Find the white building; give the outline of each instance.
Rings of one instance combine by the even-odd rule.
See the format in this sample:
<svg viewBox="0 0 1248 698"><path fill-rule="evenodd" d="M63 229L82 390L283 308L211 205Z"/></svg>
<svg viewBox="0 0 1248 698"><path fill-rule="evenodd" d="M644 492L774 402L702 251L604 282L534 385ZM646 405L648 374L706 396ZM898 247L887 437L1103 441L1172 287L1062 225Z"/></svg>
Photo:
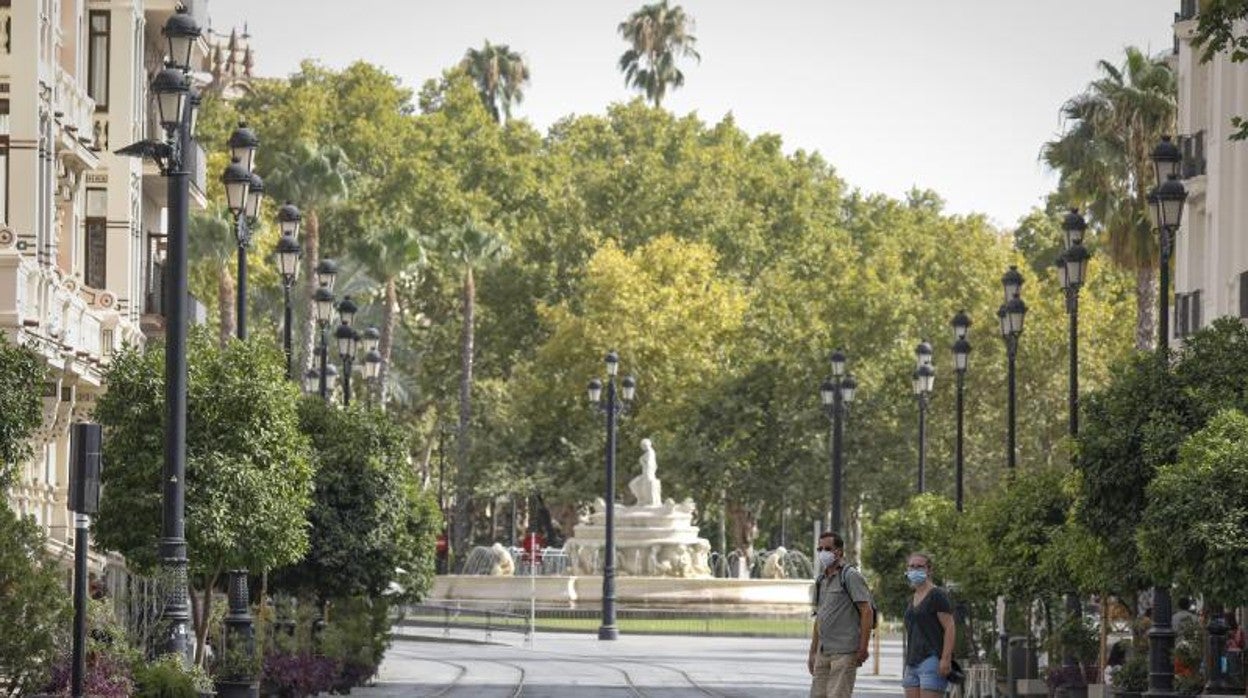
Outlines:
<svg viewBox="0 0 1248 698"><path fill-rule="evenodd" d="M114 154L117 149L146 138L163 138L147 88L164 52L161 28L175 8L175 0L0 0L0 329L11 340L33 348L44 357L50 370L43 391L43 423L37 437L35 458L21 466L8 502L19 514L31 516L46 529L52 549L72 549L72 518L66 510L69 424L88 416L103 388L101 377L112 353L126 343L143 343L143 330L159 331L161 324L161 274L166 186L154 164ZM196 146L188 156L193 207L204 207L204 152ZM184 0L202 27L207 25L205 0ZM200 66L208 66L208 43L202 40L193 60Z"/></svg>
<svg viewBox="0 0 1248 698"><path fill-rule="evenodd" d="M1183 175L1189 196L1175 250L1174 311L1170 329L1174 338L1186 336L1220 316L1248 318L1248 142L1230 140L1233 116L1248 116L1248 63L1232 63L1228 53L1222 52L1207 63L1201 63L1201 50L1191 45L1197 24L1198 0L1183 0L1175 17L1175 54L1172 59L1178 79L1178 131L1184 156Z"/></svg>

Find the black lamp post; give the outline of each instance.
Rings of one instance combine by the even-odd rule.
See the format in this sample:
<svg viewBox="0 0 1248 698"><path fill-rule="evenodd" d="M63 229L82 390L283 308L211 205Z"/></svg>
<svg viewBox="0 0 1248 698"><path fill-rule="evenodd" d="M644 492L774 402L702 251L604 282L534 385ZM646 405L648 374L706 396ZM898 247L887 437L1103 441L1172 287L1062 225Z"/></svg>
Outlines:
<svg viewBox="0 0 1248 698"><path fill-rule="evenodd" d="M264 189L263 181L253 171L254 159L259 142L253 131L240 121L238 126L227 141L233 158L221 177L225 186L228 206L235 219L235 231L238 250L237 295L237 336L244 340L247 335L247 254L251 237L251 221L257 217Z"/></svg>
<svg viewBox="0 0 1248 698"><path fill-rule="evenodd" d="M1007 465L1011 473L1016 466L1016 360L1019 339L1023 330L1024 319L1027 309L1021 298L1021 290L1024 280L1016 266L1011 266L1002 278L1006 301L998 310L998 315L1002 337L1007 349L1007 372L1008 394L1007 417L1008 434L1007 443Z"/></svg>
<svg viewBox="0 0 1248 698"><path fill-rule="evenodd" d="M336 330L335 335L339 356L342 362L343 400L344 406L349 406L351 395L351 382L352 364L355 356L359 334L351 327L358 308L350 296L344 296L343 300L337 305L341 323Z"/></svg>
<svg viewBox="0 0 1248 698"><path fill-rule="evenodd" d="M335 305L335 298L332 291L338 271L336 263L331 259L321 259L316 268L318 287L313 297L316 318L320 332L320 345L317 350L320 365L318 372L320 381L319 386L320 397L324 400L328 400L329 387L328 382L328 347L327 328L332 319Z"/></svg>
<svg viewBox="0 0 1248 698"><path fill-rule="evenodd" d="M359 334L359 344L358 351L363 355L362 362L363 374L367 382L366 392L371 406L374 393L376 389L375 382L379 375L382 361L382 357L378 349L380 341L380 332L376 326L370 326Z"/></svg>
<svg viewBox="0 0 1248 698"><path fill-rule="evenodd" d="M830 530L841 531L843 522L843 439L844 419L855 394L857 385L852 375L846 373L847 358L843 350L837 349L831 356L832 377L821 384L820 391L821 402L832 424L831 453L831 483Z"/></svg>
<svg viewBox="0 0 1248 698"><path fill-rule="evenodd" d="M587 388L590 402L595 404L606 414L606 431L605 540L603 574L602 619L598 634L599 640L616 640L619 634L616 622L615 599L615 556L614 521L616 432L618 416L633 398L636 384L633 376L626 376L620 382L620 394L617 399L616 378L619 366L619 357L615 351L610 351L605 358L607 374L606 392L603 396L603 383L597 379L592 380Z"/></svg>
<svg viewBox="0 0 1248 698"><path fill-rule="evenodd" d="M185 497L186 413L187 371L186 347L188 292L187 265L187 236L189 225L189 177L184 156L192 146L197 101L191 99L192 89L189 76L191 52L202 31L185 8L180 7L167 21L162 31L168 46L167 64L155 75L151 88L156 97L159 121L165 132L165 140L144 140L118 150L117 154L154 159L167 183L167 213L168 227L165 293L165 396L166 411L162 484L163 510L158 555L167 587L162 617L168 632L163 639L163 651L189 657L192 647L188 633L190 614L187 578L187 556L184 520Z"/></svg>
<svg viewBox="0 0 1248 698"><path fill-rule="evenodd" d="M962 310L957 313L952 320L955 341L952 346L956 383L956 428L955 451L955 499L957 511L963 511L964 505L964 381L969 362L971 346L967 337L972 323L966 312Z"/></svg>
<svg viewBox="0 0 1248 698"><path fill-rule="evenodd" d="M918 405L919 418L918 427L918 465L917 490L920 495L926 491L925 475L926 453L926 413L935 378L935 370L932 364L932 346L924 340L915 348L916 368L912 375L912 386Z"/></svg>
<svg viewBox="0 0 1248 698"><path fill-rule="evenodd" d="M298 209L288 202L278 211L278 219L282 234L277 245L276 254L284 291L283 346L286 360L287 378L294 381L292 338L293 315L291 301L291 289L298 275L301 247L297 239L300 216Z"/></svg>
<svg viewBox="0 0 1248 698"><path fill-rule="evenodd" d="M1158 184L1149 195L1150 211L1154 226L1158 228L1160 237L1159 302L1159 316L1158 359L1168 362L1170 261L1174 241L1181 223L1187 192L1178 178L1182 154L1169 138L1164 136L1151 155ZM1172 610L1169 584L1157 582L1153 588L1153 605L1152 624L1148 632L1150 661L1148 690L1145 695L1155 698L1168 698L1175 695L1174 686L1173 655L1176 634L1172 624Z"/></svg>
<svg viewBox="0 0 1248 698"><path fill-rule="evenodd" d="M1076 209L1072 209L1065 217L1062 224L1066 247L1056 261L1058 276L1065 294L1066 308L1069 318L1069 377L1068 408L1069 432L1072 442L1078 435L1078 323L1079 293L1085 279L1087 265L1090 254L1082 243L1087 226L1086 222ZM1069 618L1078 618L1081 612L1079 596L1072 592L1066 595L1066 611ZM1068 668L1075 667L1078 661L1072 649L1063 647L1063 665ZM1072 447L1071 460L1073 466L1076 456Z"/></svg>

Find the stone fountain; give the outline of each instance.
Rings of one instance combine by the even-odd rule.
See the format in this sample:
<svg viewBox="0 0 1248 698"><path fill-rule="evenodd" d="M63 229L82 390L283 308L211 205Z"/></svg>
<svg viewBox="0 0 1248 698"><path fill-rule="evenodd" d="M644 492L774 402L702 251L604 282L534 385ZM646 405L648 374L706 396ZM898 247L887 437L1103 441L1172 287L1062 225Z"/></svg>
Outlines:
<svg viewBox="0 0 1248 698"><path fill-rule="evenodd" d="M808 612L812 581L804 575L794 578L781 556L772 562L766 578L715 578L709 566L710 545L692 522L695 506L691 499L679 503L662 497L655 452L649 439L642 440L641 473L628 484L635 503L615 506L617 599L624 608L652 607L765 612ZM507 607L532 594L539 605L574 607L601 602L605 539L605 502L598 498L591 512L581 520L563 548L568 557L568 575L528 578L513 576L494 550L480 548L477 574L436 576L430 598L438 602L463 601Z"/></svg>
<svg viewBox="0 0 1248 698"><path fill-rule="evenodd" d="M696 508L691 498L677 504L670 498L662 502L661 483L658 479L656 454L649 439L643 439L641 444L643 452L640 458L641 473L627 485L635 500L634 505L615 505L616 574L622 576L692 578L708 578L712 576L709 565L710 543L698 535L698 528L691 522ZM564 543L571 573L575 575L596 575L601 573L604 562L606 505L602 499L598 497L589 516L582 518L575 530L575 537Z"/></svg>

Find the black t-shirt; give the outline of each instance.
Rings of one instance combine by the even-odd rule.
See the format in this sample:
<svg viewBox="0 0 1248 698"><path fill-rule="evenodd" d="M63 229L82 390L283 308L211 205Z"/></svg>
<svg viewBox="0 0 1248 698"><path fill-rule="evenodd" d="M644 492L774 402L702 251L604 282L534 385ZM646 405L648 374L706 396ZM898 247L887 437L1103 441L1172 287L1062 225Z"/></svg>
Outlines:
<svg viewBox="0 0 1248 698"><path fill-rule="evenodd" d="M944 629L939 620L937 613L953 613L952 605L946 592L939 587L933 587L916 608L912 602L907 604L904 619L906 631L906 648L905 661L907 665L914 666L931 656L939 657L943 648L944 636Z"/></svg>

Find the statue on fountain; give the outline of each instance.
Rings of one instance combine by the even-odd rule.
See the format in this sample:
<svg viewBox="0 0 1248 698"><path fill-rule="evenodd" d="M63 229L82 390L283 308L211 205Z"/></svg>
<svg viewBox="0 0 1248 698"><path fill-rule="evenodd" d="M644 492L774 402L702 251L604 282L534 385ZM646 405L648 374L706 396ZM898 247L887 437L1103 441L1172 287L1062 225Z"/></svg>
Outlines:
<svg viewBox="0 0 1248 698"><path fill-rule="evenodd" d="M643 452L639 459L641 474L631 480L628 486L636 499L635 506L662 506L661 484L657 477L657 462L656 455L650 440L647 438L640 441Z"/></svg>

